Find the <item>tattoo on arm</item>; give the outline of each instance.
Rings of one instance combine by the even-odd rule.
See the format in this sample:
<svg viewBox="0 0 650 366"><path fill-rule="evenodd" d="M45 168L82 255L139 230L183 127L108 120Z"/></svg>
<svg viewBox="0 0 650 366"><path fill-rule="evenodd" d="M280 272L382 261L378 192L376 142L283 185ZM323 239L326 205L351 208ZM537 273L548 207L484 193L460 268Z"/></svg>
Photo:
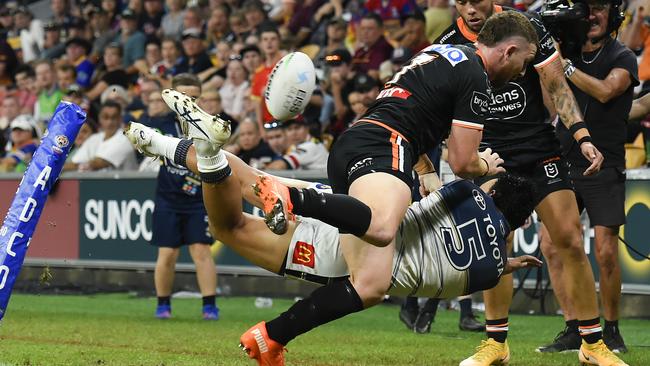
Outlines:
<svg viewBox="0 0 650 366"><path fill-rule="evenodd" d="M555 77L547 84L547 88L556 110L560 117L564 125L568 128L572 125L577 122L583 121L583 117L576 100L564 77Z"/></svg>

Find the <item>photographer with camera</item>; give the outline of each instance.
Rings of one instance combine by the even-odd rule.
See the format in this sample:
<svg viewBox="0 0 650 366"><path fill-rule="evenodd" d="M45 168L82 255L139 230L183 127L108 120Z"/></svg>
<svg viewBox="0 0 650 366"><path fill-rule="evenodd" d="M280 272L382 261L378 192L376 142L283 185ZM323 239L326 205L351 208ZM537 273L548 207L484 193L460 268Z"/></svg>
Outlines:
<svg viewBox="0 0 650 366"><path fill-rule="evenodd" d="M638 83L636 55L614 37L623 19L620 8L621 0L587 0L573 5L585 9L581 18L547 22L550 30L560 44L563 57L562 61L565 75L583 113L594 144L603 154L605 159L599 173L589 176L582 174L586 165L579 148L568 129L561 123L557 124L556 131L561 143L564 156L569 164L569 175L573 182L579 209L586 209L595 233L595 256L599 267L600 279L600 293L604 311L605 325L602 338L611 351L623 353L628 351L618 329L619 308L621 289L621 277L618 259L618 228L625 223L625 155L626 125L633 98L633 89ZM579 349L581 344L573 300L567 291L564 270L558 252L552 244L547 231L543 228L541 244L543 253L547 261L554 291L564 313L566 327L550 345L538 348L539 352L556 352ZM585 41L568 46L566 40L584 39ZM579 34L566 29L581 30Z"/></svg>

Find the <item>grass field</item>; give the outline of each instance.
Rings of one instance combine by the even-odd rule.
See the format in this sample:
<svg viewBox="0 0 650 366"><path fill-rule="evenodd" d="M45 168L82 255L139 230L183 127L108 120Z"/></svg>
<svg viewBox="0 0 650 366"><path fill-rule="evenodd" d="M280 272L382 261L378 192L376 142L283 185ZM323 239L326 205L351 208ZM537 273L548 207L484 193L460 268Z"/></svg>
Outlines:
<svg viewBox="0 0 650 366"><path fill-rule="evenodd" d="M200 320L200 299L173 300L173 320L161 321L153 318L154 299L138 298L123 294L88 296L14 295L0 329L0 365L255 365L237 348L239 335L257 321L271 318L291 305L290 300L275 300L272 309L255 309L253 298L227 298L217 300L221 310L221 319L213 323ZM382 305L322 327L291 342L288 347L287 365L454 365L470 354L483 337L482 335L457 331L458 312L440 311L430 335L418 335L408 332L397 318L398 306ZM510 338L513 365L578 365L577 354L541 355L533 351L535 347L552 339L564 324L560 317L527 316L510 316ZM623 357L631 365L650 365L650 320L623 320L621 326L631 352Z"/></svg>

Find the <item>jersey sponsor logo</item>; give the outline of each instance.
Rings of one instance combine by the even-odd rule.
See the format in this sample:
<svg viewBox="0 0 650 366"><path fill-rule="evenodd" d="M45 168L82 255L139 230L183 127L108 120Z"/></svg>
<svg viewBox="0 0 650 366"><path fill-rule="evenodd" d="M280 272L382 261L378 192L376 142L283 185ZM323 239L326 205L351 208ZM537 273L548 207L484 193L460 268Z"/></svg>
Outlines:
<svg viewBox="0 0 650 366"><path fill-rule="evenodd" d="M492 119L510 119L518 117L524 112L526 105L526 94L523 88L518 84L510 81L507 86L497 91L493 91L488 108L490 114L497 115Z"/></svg>
<svg viewBox="0 0 650 366"><path fill-rule="evenodd" d="M293 252L292 259L292 263L309 267L313 269L315 266L315 250L313 245L301 241L297 241Z"/></svg>
<svg viewBox="0 0 650 366"><path fill-rule="evenodd" d="M356 171L361 168L371 166L373 163L373 159L372 157L368 157L356 162L349 170L348 173L348 177L349 177Z"/></svg>
<svg viewBox="0 0 650 366"><path fill-rule="evenodd" d="M449 61L453 67L460 63L469 59L460 49L455 47L451 45L443 44L434 44L424 49L423 52L435 52L439 54Z"/></svg>
<svg viewBox="0 0 650 366"><path fill-rule="evenodd" d="M481 210L486 210L486 204L485 200L483 196L478 190L474 189L473 188L472 193L473 197L476 203Z"/></svg>
<svg viewBox="0 0 650 366"><path fill-rule="evenodd" d="M555 47L554 45L554 41L550 34L546 34L539 42L540 48L538 51L539 52L543 50L550 53L554 52Z"/></svg>
<svg viewBox="0 0 650 366"><path fill-rule="evenodd" d="M559 170L555 162L551 162L544 165L544 169L545 173L548 178L554 178L558 176L559 172Z"/></svg>
<svg viewBox="0 0 650 366"><path fill-rule="evenodd" d="M485 114L489 111L488 106L489 108L489 97L485 94L477 91L473 91L470 104L470 107L473 113L480 116Z"/></svg>
<svg viewBox="0 0 650 366"><path fill-rule="evenodd" d="M406 99L411 96L410 92L402 88L398 87L390 87L392 88L385 89L380 92L376 99L391 97L399 98L402 99Z"/></svg>

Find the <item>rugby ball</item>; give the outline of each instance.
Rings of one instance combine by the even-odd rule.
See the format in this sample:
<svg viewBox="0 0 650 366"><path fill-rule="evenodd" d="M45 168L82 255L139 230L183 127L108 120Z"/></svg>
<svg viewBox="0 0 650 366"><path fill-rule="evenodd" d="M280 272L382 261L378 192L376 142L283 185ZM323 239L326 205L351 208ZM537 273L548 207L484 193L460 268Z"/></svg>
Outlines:
<svg viewBox="0 0 650 366"><path fill-rule="evenodd" d="M285 120L290 119L303 112L308 103L316 85L315 68L313 62L306 54L299 52L292 52L283 57L275 66L270 75L267 83L264 96L267 107L271 115L278 120Z"/></svg>

